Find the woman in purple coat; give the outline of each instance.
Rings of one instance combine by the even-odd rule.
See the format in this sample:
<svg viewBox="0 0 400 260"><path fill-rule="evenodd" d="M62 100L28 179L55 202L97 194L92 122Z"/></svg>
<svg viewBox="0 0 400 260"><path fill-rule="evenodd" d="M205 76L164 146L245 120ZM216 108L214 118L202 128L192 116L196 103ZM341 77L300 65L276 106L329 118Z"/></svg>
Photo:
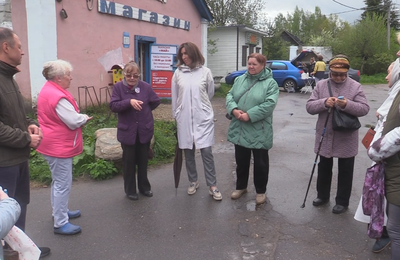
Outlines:
<svg viewBox="0 0 400 260"><path fill-rule="evenodd" d="M335 131L332 127L332 121L328 120L324 136L319 154L318 174L317 181L317 197L313 202L313 206L319 206L329 202L332 177L333 159L334 157L338 158L338 176L336 200L336 204L333 208L333 213L338 214L342 213L347 210L351 193L353 177L354 163L355 157L358 152L358 130L348 131ZM315 151L317 153L324 127L324 124L328 116L332 119L332 115L329 114L330 108L334 107L349 114L359 117L364 116L369 113L369 106L365 95L362 89L361 84L348 77L347 73L350 67L348 59L344 55L340 55L333 58L329 64L330 74L329 78L318 82L306 105L307 112L313 115L318 114L318 118L316 126ZM328 84L329 82L332 92L332 97L330 94ZM339 100L337 96L344 96L343 100Z"/></svg>
<svg viewBox="0 0 400 260"><path fill-rule="evenodd" d="M138 196L136 186L136 165L137 167L137 184L139 192L145 196L149 197L153 196L147 174L148 154L150 146L150 142L154 132L154 123L152 111L159 106L161 101L149 84L143 81L139 80L140 74L140 70L137 64L133 62L130 62L124 66L124 79L114 85L110 103L110 107L113 112L118 113L117 138L121 145L123 152L123 167L124 187L127 197L132 200L138 200Z"/></svg>

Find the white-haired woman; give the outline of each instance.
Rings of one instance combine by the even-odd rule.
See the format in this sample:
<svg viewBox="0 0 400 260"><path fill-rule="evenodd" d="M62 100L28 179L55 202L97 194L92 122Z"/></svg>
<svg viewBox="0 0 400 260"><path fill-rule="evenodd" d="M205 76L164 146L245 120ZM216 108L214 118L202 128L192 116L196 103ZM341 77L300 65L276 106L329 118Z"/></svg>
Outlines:
<svg viewBox="0 0 400 260"><path fill-rule="evenodd" d="M38 119L43 134L43 138L37 151L43 154L49 165L52 174L51 195L51 201L54 219L54 234L72 235L81 232L80 226L74 225L69 222L69 219L80 217L81 214L79 210L71 211L68 208L69 197L72 184L72 167L73 157L81 153L83 149L82 132L82 126L92 118L84 114L80 114L78 106L72 95L67 90L70 86L72 78L71 75L72 67L69 62L62 60L48 61L44 64L42 74L47 80L39 94L37 103Z"/></svg>

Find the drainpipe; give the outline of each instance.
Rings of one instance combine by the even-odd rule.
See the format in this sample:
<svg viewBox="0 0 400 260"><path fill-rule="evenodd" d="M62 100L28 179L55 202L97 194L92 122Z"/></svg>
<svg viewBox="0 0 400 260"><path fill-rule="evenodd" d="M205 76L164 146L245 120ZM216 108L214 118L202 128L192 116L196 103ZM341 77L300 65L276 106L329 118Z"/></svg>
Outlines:
<svg viewBox="0 0 400 260"><path fill-rule="evenodd" d="M236 71L238 71L238 65L239 59L238 61L239 57L239 26L235 27L237 28L237 41L236 56Z"/></svg>
<svg viewBox="0 0 400 260"><path fill-rule="evenodd" d="M206 19L202 18L201 21L201 50L205 60L204 66L208 67L207 66L207 59L208 51L207 46L208 46L207 42L208 38L208 22Z"/></svg>

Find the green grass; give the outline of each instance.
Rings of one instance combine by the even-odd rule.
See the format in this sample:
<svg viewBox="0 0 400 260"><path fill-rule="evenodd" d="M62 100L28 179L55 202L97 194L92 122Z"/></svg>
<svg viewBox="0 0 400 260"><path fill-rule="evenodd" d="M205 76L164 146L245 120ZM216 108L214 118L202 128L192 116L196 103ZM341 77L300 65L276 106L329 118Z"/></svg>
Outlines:
<svg viewBox="0 0 400 260"><path fill-rule="evenodd" d="M360 83L365 85L380 84L387 84L387 82L385 78L388 75L385 73L378 73L380 74L370 75L361 75L360 79Z"/></svg>
<svg viewBox="0 0 400 260"><path fill-rule="evenodd" d="M117 118L115 114L110 111L108 105L91 107L81 112L94 117L83 129L83 137L84 145L83 152L79 155L74 157L73 162L73 176L75 179L80 176L89 175L92 179L99 180L108 179L121 172L121 169L113 162L107 161L100 159L96 159L94 155L95 149L95 131L102 128L115 128L117 124ZM176 125L174 121L169 121L155 120L154 125L154 130L155 141L153 149L156 157L149 161L149 165L157 165L172 162L176 144L176 137L174 136ZM30 165L31 180L35 181L41 184L47 185L51 183L51 173L48 165L42 155L34 150L31 151ZM31 114L30 116L35 116Z"/></svg>
<svg viewBox="0 0 400 260"><path fill-rule="evenodd" d="M227 84L225 83L221 83L221 87L215 92L214 97L221 97L225 98L230 89L231 89L232 85Z"/></svg>

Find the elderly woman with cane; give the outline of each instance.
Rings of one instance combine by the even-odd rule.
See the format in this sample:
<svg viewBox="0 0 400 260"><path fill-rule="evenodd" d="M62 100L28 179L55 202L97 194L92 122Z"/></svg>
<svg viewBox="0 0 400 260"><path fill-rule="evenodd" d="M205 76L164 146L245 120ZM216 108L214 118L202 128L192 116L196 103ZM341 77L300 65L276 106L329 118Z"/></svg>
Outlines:
<svg viewBox="0 0 400 260"><path fill-rule="evenodd" d="M338 184L336 198L336 204L333 208L332 213L339 214L344 212L348 209L352 186L355 156L358 152L358 129L338 130L334 130L333 125L334 121L325 119L336 110L346 113L355 117L360 117L366 115L369 111L369 106L365 95L362 89L361 84L348 77L348 71L350 67L348 59L343 55L337 55L329 62L330 73L329 78L318 82L306 105L307 112L313 115L318 114L318 118L316 126L316 134L314 151L319 153L320 160L318 164L317 190L318 194L316 199L312 202L314 206L320 206L329 202L332 178L333 158L338 158ZM320 150L318 149L320 140L323 134L325 134ZM323 124L327 121L326 128Z"/></svg>

